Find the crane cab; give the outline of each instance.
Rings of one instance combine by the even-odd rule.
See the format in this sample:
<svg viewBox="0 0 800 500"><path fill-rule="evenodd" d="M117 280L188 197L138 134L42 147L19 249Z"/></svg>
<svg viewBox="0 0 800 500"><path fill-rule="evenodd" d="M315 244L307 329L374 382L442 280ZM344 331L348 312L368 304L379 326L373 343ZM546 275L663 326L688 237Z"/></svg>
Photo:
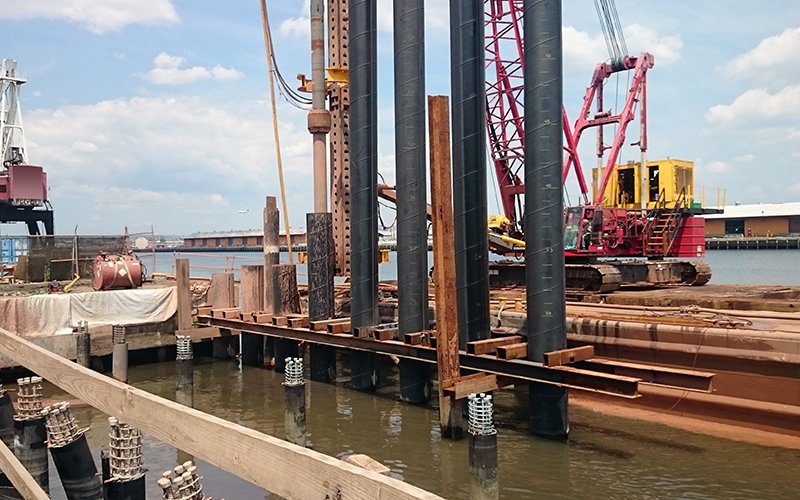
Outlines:
<svg viewBox="0 0 800 500"><path fill-rule="evenodd" d="M655 208L660 200L662 205L673 206L680 200L683 191L683 199L691 203L694 199L694 163L689 161L673 159L646 162L645 180L643 184L641 162L631 162L615 166L612 176L608 183L602 203L602 207L621 208L632 210L645 208L649 210ZM596 199L600 175L599 169L595 167L592 171L593 198ZM643 189L646 204L642 205L642 198L641 194Z"/></svg>

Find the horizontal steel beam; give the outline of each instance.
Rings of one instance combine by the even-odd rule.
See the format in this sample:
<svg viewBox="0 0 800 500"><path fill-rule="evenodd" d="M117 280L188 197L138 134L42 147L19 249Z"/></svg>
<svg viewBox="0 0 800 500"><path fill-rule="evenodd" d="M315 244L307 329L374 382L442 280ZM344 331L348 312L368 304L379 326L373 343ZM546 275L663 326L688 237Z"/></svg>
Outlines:
<svg viewBox="0 0 800 500"><path fill-rule="evenodd" d="M636 378L569 367L549 368L540 363L520 359L512 360L505 360L489 355L473 355L460 350L460 362L462 369L475 370L530 381L550 384L568 388L600 393L629 398L638 398L638 384L640 380ZM292 328L273 325L248 323L237 320L199 316L198 322L205 325L270 336L315 343L331 346L378 353L413 359L436 364L436 349L419 345L412 345L397 341L378 341L368 337L355 337L350 334L332 334L313 331L303 328Z"/></svg>

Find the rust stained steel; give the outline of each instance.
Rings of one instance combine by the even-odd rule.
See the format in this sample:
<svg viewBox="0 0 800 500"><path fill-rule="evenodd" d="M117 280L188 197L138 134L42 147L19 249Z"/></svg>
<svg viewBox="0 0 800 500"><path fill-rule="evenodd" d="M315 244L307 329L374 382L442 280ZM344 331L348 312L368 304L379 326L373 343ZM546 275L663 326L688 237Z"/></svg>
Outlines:
<svg viewBox="0 0 800 500"><path fill-rule="evenodd" d="M524 337L516 335L507 336L481 340L468 342L467 345L467 352L471 354L490 354L496 352L497 347L506 345L519 343L524 341Z"/></svg>
<svg viewBox="0 0 800 500"><path fill-rule="evenodd" d="M350 100L347 85L333 82L329 94L329 102L331 125L329 137L331 181L331 209L333 221L333 236L335 252L335 267L337 276L350 276L350 200L351 196L350 175L349 130L349 114ZM328 34L328 61L331 68L347 69L349 65L349 24L348 20L349 0L328 0L329 25Z"/></svg>
<svg viewBox="0 0 800 500"><path fill-rule="evenodd" d="M711 392L714 373L683 369L662 367L614 360L600 359L589 359L583 361L579 361L573 365L578 368L639 378L642 383L673 387L680 387L685 389L704 392Z"/></svg>
<svg viewBox="0 0 800 500"><path fill-rule="evenodd" d="M547 366L559 366L567 364L571 364L580 361L588 360L594 357L594 350L593 346L580 346L572 348L548 352L544 353L544 364Z"/></svg>
<svg viewBox="0 0 800 500"><path fill-rule="evenodd" d="M463 368L530 381L542 382L563 387L629 398L638 397L638 378L596 372L570 367L549 368L540 363L521 359L505 360L489 355L473 355L460 351L460 364ZM411 345L398 341L378 341L368 337L355 337L351 335L332 335L305 329L282 327L271 325L246 323L236 320L208 317L198 317L199 322L206 325L217 326L221 328L309 342L364 351L394 355L436 364L436 349L420 345Z"/></svg>

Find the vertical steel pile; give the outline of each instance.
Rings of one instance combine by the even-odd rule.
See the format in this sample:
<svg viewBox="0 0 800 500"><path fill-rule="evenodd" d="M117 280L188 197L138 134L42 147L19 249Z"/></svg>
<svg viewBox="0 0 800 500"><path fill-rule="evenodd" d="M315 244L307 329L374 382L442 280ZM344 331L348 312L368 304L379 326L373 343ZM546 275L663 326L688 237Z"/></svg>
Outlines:
<svg viewBox="0 0 800 500"><path fill-rule="evenodd" d="M525 205L524 220L526 248L526 258L528 359L539 362L544 362L544 353L566 348L563 231L562 158L562 78L561 0L524 0L524 41L525 167ZM568 414L568 398L566 389L541 383L531 383L529 427L532 433L553 439L566 439L569 431Z"/></svg>
<svg viewBox="0 0 800 500"><path fill-rule="evenodd" d="M301 358L286 358L285 379L284 385L285 403L285 426L286 440L296 445L306 447L306 442L305 389L305 384L303 376L303 362Z"/></svg>
<svg viewBox="0 0 800 500"><path fill-rule="evenodd" d="M397 212L398 236L397 240L399 309L399 335L425 330L428 326L428 275L426 181L424 13L424 0L394 1L394 45L395 145L397 188ZM430 396L430 372L427 364L415 360L401 359L399 365L401 400L418 404L426 403Z"/></svg>
<svg viewBox="0 0 800 500"><path fill-rule="evenodd" d="M307 217L308 251L308 302L309 320L314 321L332 318L334 314L334 246L332 228L332 215L328 213L308 213ZM336 357L335 350L331 347L312 343L309 349L310 357L310 374L311 380L328 382L335 379L336 365Z"/></svg>
<svg viewBox="0 0 800 500"><path fill-rule="evenodd" d="M468 398L469 461L471 477L470 490L470 499L485 500L497 499L499 495L497 476L498 459L497 444L497 433L493 423L493 404L491 395L481 394L471 394Z"/></svg>
<svg viewBox="0 0 800 500"><path fill-rule="evenodd" d="M128 376L128 344L126 338L126 330L125 326L119 325L112 325L112 374L113 378L127 384Z"/></svg>
<svg viewBox="0 0 800 500"><path fill-rule="evenodd" d="M145 471L142 458L142 436L139 430L119 421L113 417L109 417L108 421L110 425L108 459L108 479L103 482L104 498L108 500L122 500L145 499Z"/></svg>
<svg viewBox="0 0 800 500"><path fill-rule="evenodd" d="M14 454L35 480L45 491L49 491L49 471L46 442L47 436L45 418L42 414L43 407L41 377L18 378L17 413L14 417Z"/></svg>
<svg viewBox="0 0 800 500"><path fill-rule="evenodd" d="M47 436L47 444L65 491L68 500L98 500L103 498L101 480L91 454L85 434L85 430L79 429L74 417L71 413L69 402L62 402L41 410L46 420Z"/></svg>
<svg viewBox="0 0 800 500"><path fill-rule="evenodd" d="M166 500L203 500L210 499L203 492L201 481L202 477L198 475L197 468L190 460L177 466L172 470L165 471L162 476L158 481L158 485L162 488L162 498Z"/></svg>
<svg viewBox="0 0 800 500"><path fill-rule="evenodd" d="M377 256L378 250L377 213L377 23L376 0L351 0L349 10L350 32L350 68L349 73L351 102L350 109L351 195L351 324L354 328L374 326L378 321L378 271ZM351 386L359 390L373 390L376 385L376 360L374 354L354 350L351 354Z"/></svg>
<svg viewBox="0 0 800 500"><path fill-rule="evenodd" d="M485 117L486 113L485 72L484 0L450 0L450 17L453 160L453 195L456 254L459 337L460 349L465 349L468 341L489 338L489 293L488 270L486 153Z"/></svg>

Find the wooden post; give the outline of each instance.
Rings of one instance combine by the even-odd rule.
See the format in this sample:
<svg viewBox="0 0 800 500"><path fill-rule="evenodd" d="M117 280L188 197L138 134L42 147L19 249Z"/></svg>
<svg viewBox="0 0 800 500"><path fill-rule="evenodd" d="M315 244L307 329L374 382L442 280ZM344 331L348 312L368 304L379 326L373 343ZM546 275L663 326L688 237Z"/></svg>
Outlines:
<svg viewBox="0 0 800 500"><path fill-rule="evenodd" d="M430 171L433 239L437 348L437 363L439 387L440 423L443 435L457 439L463 437L463 420L460 401L445 395L444 388L455 381L460 374L458 328L456 294L456 280L451 173L449 117L449 101L447 96L428 96L429 122Z"/></svg>
<svg viewBox="0 0 800 500"><path fill-rule="evenodd" d="M191 309L192 309L190 283L189 260L188 258L175 259L176 278L177 286L177 328L180 330L191 328L192 324Z"/></svg>
<svg viewBox="0 0 800 500"><path fill-rule="evenodd" d="M231 273L214 273L211 278L207 301L216 309L235 307L235 294L234 275ZM228 359L231 355L229 351L230 341L230 336L227 336L214 339L212 356L217 359Z"/></svg>
<svg viewBox="0 0 800 500"><path fill-rule="evenodd" d="M275 196L267 196L263 217L263 225L264 233L263 240L264 262L264 303L263 310L269 314L276 315L280 314L280 298L276 272L274 267L280 263L279 242L279 229L280 223ZM275 341L271 336L264 339L264 358L267 364L273 364Z"/></svg>
<svg viewBox="0 0 800 500"><path fill-rule="evenodd" d="M252 313L263 310L264 299L264 265L242 265L240 272L241 314L252 321ZM241 333L240 338L243 364L251 366L263 366L263 336L253 334Z"/></svg>
<svg viewBox="0 0 800 500"><path fill-rule="evenodd" d="M22 496L22 498L40 500L47 500L50 498L47 494L14 455L13 453L5 443L0 442L0 467L16 489Z"/></svg>

